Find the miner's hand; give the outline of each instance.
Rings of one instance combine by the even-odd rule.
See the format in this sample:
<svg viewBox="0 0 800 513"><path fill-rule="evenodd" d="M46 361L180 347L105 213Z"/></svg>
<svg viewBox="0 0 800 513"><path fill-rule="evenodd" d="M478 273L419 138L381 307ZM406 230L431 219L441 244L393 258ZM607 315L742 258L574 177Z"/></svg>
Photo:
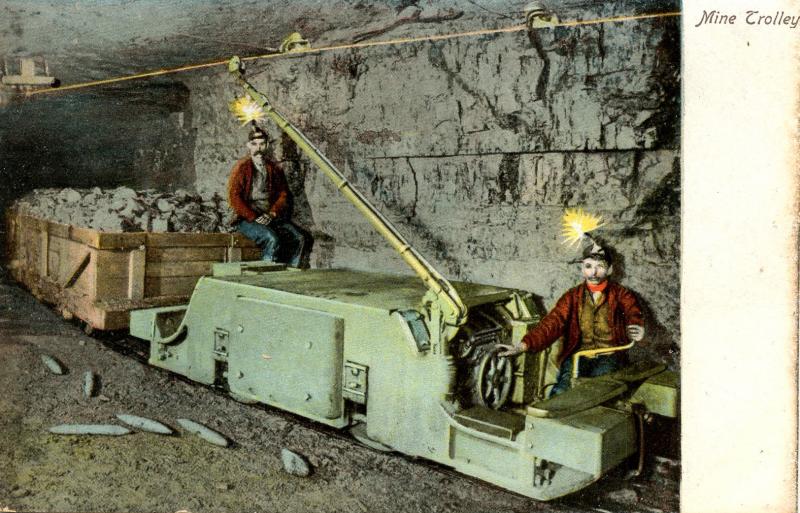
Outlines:
<svg viewBox="0 0 800 513"><path fill-rule="evenodd" d="M527 346L521 342L519 342L512 345L504 344L500 344L496 347L504 348L504 351L498 353L497 352L498 356L505 357L515 356L519 354L523 353L527 351Z"/></svg>
<svg viewBox="0 0 800 513"><path fill-rule="evenodd" d="M267 214L263 214L258 217L255 220L256 223L266 226L270 224L273 218L269 215Z"/></svg>
<svg viewBox="0 0 800 513"><path fill-rule="evenodd" d="M626 330L627 334L630 340L634 342L638 342L642 340L644 336L645 331L643 326L635 325L627 325Z"/></svg>

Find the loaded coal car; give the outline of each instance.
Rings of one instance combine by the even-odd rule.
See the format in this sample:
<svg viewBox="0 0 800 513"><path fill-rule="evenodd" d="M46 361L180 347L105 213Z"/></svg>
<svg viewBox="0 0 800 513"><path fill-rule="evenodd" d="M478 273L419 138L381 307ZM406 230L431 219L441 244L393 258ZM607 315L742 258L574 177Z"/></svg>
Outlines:
<svg viewBox="0 0 800 513"><path fill-rule="evenodd" d="M365 444L428 459L535 499L550 500L584 488L639 450L641 464L644 420L652 413L676 418L678 407L677 376L660 364L641 363L599 378L576 378L568 391L547 399L545 377L547 351L510 358L500 356L499 345L516 343L539 319L530 293L501 287L448 281L430 265L344 177L311 142L243 78L240 62L234 57L229 66L251 98L294 140L401 255L418 276L401 276L360 271L328 269L298 270L267 262L215 263L214 274L200 279L187 305L132 311L131 335L150 341L149 363L205 384L223 387L237 400L270 405L352 433Z"/></svg>

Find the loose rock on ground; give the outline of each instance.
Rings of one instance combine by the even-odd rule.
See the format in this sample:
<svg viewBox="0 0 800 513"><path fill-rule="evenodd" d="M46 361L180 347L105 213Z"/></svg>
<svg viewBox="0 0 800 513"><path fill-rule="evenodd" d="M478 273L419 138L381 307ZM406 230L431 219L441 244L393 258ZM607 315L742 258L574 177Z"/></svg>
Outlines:
<svg viewBox="0 0 800 513"><path fill-rule="evenodd" d="M310 476L310 466L304 457L294 452L284 448L281 452L281 456L284 468L288 474L304 477Z"/></svg>

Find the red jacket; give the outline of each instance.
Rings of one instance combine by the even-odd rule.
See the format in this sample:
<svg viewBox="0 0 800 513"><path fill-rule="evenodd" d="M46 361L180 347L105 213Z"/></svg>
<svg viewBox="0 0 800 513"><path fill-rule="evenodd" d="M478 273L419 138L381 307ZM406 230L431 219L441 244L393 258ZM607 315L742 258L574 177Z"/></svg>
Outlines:
<svg viewBox="0 0 800 513"><path fill-rule="evenodd" d="M236 216L235 223L243 219L253 222L259 214L249 207L249 202L252 186L254 167L252 159L248 156L237 161L232 170L228 182L228 201ZM270 213L277 218L283 218L289 215L290 194L284 173L274 162L265 159L265 165L270 186L269 195Z"/></svg>
<svg viewBox="0 0 800 513"><path fill-rule="evenodd" d="M566 292L558 301L553 309L532 329L524 337L522 341L530 351L537 352L548 347L561 337L563 337L562 349L558 358L559 365L571 355L579 346L581 341L580 312L583 302L582 298L586 287L585 282ZM626 325L636 325L643 326L643 315L635 295L623 286L610 280L605 291L607 295L609 322L617 345L624 345L629 342L626 330Z"/></svg>

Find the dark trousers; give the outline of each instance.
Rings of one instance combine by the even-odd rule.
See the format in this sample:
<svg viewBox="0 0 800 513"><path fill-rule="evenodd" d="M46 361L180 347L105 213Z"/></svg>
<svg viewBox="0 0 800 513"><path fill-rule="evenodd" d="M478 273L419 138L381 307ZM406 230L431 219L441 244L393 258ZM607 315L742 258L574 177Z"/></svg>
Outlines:
<svg viewBox="0 0 800 513"><path fill-rule="evenodd" d="M613 354L608 355L604 355L593 358L581 358L579 362L579 377L598 377L615 371L620 368L620 362L618 357ZM568 357L560 367L556 383L549 393L549 398L566 391L570 386L570 382L572 374L572 357Z"/></svg>
<svg viewBox="0 0 800 513"><path fill-rule="evenodd" d="M287 263L291 266L296 267L300 264L301 257L306 243L306 236L300 229L287 220L274 219L269 225L264 225L254 222L243 220L238 224L238 231L256 243L262 249L262 260L276 262Z"/></svg>

